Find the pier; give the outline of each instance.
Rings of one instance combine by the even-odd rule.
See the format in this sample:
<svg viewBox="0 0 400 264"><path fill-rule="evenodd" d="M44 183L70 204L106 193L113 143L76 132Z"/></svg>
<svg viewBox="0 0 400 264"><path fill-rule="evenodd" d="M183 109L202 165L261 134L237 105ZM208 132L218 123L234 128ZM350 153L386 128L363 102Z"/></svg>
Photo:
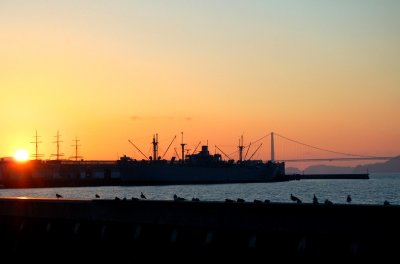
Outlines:
<svg viewBox="0 0 400 264"><path fill-rule="evenodd" d="M284 175L290 180L297 180L316 179L364 179L369 179L369 174L367 173L365 174L292 174Z"/></svg>
<svg viewBox="0 0 400 264"><path fill-rule="evenodd" d="M398 239L400 232L400 207L391 205L343 205L271 203L262 201L250 202L202 202L180 201L113 200L24 199L14 198L0 198L0 245L3 256L17 261L26 259L48 262L61 257L64 261L117 262L132 263L140 259L154 260L161 256L165 260L212 260L216 259L237 260L308 258L324 259L328 257L345 259L377 257L388 258L396 256L400 243Z"/></svg>

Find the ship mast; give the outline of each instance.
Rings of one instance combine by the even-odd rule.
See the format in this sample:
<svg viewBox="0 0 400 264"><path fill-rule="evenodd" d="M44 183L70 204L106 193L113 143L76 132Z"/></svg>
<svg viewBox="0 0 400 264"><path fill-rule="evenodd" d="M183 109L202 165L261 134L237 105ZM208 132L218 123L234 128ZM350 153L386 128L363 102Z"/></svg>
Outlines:
<svg viewBox="0 0 400 264"><path fill-rule="evenodd" d="M187 144L183 143L183 132L181 132L181 137L182 139L181 144L182 158L182 163L184 163L185 157L185 152L184 154L185 150L185 145Z"/></svg>
<svg viewBox="0 0 400 264"><path fill-rule="evenodd" d="M153 160L156 161L158 156L158 134L154 134L156 135L153 135L153 142L152 140L153 148Z"/></svg>
<svg viewBox="0 0 400 264"><path fill-rule="evenodd" d="M244 149L243 142L243 136L242 134L241 139L239 139L239 146L238 144L239 152L239 161L242 162L243 160L243 147Z"/></svg>
<svg viewBox="0 0 400 264"><path fill-rule="evenodd" d="M56 154L52 154L52 156L56 156L56 160L59 160L61 156L65 155L61 153L60 152L60 148L59 143L63 141L60 141L60 136L59 131L57 131L57 135L54 137L56 137L56 141L52 142L57 144L57 152Z"/></svg>
<svg viewBox="0 0 400 264"><path fill-rule="evenodd" d="M36 129L35 137L34 135L35 140L34 142L30 142L30 143L34 143L35 145L35 154L31 155L36 159L34 160L38 160L39 157L43 155L42 154L38 154L38 144L43 142L39 141L38 142L38 138L41 136L38 136L37 131Z"/></svg>
<svg viewBox="0 0 400 264"><path fill-rule="evenodd" d="M73 156L71 157L75 159L75 161L78 161L78 158L82 158L82 156L79 156L78 153L78 147L82 145L78 145L78 142L81 140L78 140L77 136L75 140L72 140L76 143L73 145L72 145L75 149L75 156Z"/></svg>

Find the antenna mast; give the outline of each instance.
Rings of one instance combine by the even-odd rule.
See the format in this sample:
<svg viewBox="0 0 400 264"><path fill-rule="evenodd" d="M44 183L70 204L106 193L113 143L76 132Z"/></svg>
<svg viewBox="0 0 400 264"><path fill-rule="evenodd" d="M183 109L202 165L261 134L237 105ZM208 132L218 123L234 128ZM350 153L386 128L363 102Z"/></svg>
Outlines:
<svg viewBox="0 0 400 264"><path fill-rule="evenodd" d="M38 138L41 136L38 136L37 131L36 129L35 137L34 135L35 140L34 142L30 142L30 143L34 143L35 145L35 154L31 155L36 159L34 160L38 160L39 157L43 156L42 154L38 154L38 144L43 142L39 141L38 142Z"/></svg>
<svg viewBox="0 0 400 264"><path fill-rule="evenodd" d="M60 136L59 131L57 131L57 135L54 137L56 137L56 141L52 142L57 144L57 152L56 154L52 154L52 156L56 156L56 160L59 160L61 156L65 155L61 153L60 153L59 149L60 149L59 143L64 141L60 141Z"/></svg>

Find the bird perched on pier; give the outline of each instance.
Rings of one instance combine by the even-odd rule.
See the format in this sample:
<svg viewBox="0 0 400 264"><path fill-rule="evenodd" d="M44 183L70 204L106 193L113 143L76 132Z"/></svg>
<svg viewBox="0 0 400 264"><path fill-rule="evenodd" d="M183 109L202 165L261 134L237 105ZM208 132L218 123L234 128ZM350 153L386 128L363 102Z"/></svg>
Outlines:
<svg viewBox="0 0 400 264"><path fill-rule="evenodd" d="M57 193L56 192L56 197L59 198L63 198L62 195L61 195Z"/></svg>
<svg viewBox="0 0 400 264"><path fill-rule="evenodd" d="M352 199L350 195L347 195L347 200L346 198L347 203L351 203Z"/></svg>
<svg viewBox="0 0 400 264"><path fill-rule="evenodd" d="M140 198L141 197L143 199L147 199L145 195L141 192Z"/></svg>
<svg viewBox="0 0 400 264"><path fill-rule="evenodd" d="M318 200L315 194L314 193L313 200L313 204L319 204Z"/></svg>
<svg viewBox="0 0 400 264"><path fill-rule="evenodd" d="M95 194L96 199L97 198L101 198L100 197L98 194Z"/></svg>
<svg viewBox="0 0 400 264"><path fill-rule="evenodd" d="M302 203L302 201L297 197L291 194L290 193L290 198L293 202L294 201L298 203Z"/></svg>
<svg viewBox="0 0 400 264"><path fill-rule="evenodd" d="M173 197L174 201L183 201L186 200L182 197L180 197L175 194L174 195Z"/></svg>

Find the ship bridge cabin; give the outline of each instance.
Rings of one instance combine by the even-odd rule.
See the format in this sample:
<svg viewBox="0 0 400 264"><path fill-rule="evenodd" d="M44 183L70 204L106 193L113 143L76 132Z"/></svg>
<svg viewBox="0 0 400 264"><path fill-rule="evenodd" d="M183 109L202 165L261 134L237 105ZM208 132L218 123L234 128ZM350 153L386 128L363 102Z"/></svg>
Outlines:
<svg viewBox="0 0 400 264"><path fill-rule="evenodd" d="M220 154L218 154L210 155L207 145L203 145L201 151L197 154L187 155L186 158L186 163L197 165L210 165L218 163L222 161L222 158Z"/></svg>

